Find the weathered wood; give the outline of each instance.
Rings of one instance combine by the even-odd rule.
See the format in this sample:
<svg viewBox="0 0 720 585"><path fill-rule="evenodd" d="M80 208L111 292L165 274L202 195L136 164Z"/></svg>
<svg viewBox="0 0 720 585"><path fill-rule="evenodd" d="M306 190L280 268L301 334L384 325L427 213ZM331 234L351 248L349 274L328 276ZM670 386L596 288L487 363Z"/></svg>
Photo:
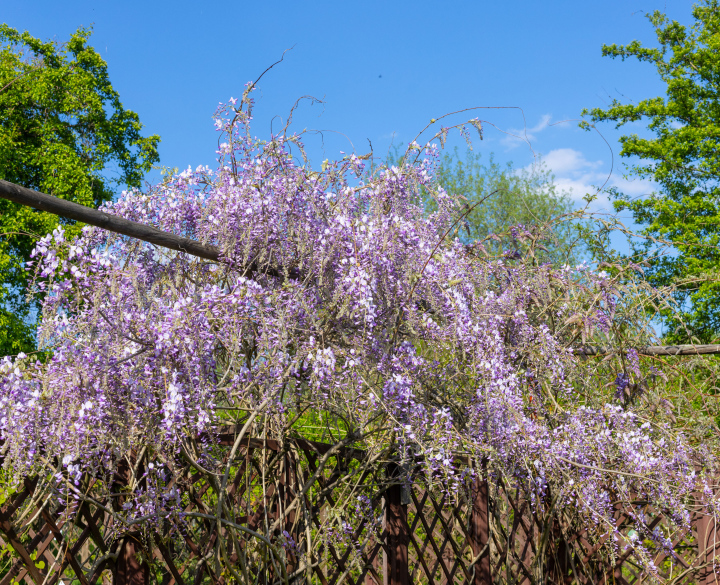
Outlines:
<svg viewBox="0 0 720 585"><path fill-rule="evenodd" d="M4 539L13 548L21 560L13 564L12 570L7 573L2 580L3 585L11 581L21 566L24 565L25 570L30 574L33 581L37 584L44 582L44 575L42 575L35 565L35 560L31 558L32 551L28 552L18 535L12 522L12 515L17 508L32 494L37 484L37 479L25 480L23 490L13 498L11 502L4 505L0 511L0 530L2 531Z"/></svg>
<svg viewBox="0 0 720 585"><path fill-rule="evenodd" d="M483 469L478 471L472 485L471 496L472 508L470 532L471 547L474 559L473 571L474 575L472 585L492 585L489 544L490 540L489 529L489 492L485 466L483 461Z"/></svg>
<svg viewBox="0 0 720 585"><path fill-rule="evenodd" d="M409 585L409 568L408 557L409 529L407 519L407 506L402 504L402 486L398 482L393 484L387 489L385 497L386 503L385 507L386 529L387 539L384 558L384 585ZM399 480L401 473L400 466L395 462L388 464L387 470L388 478L395 478Z"/></svg>
<svg viewBox="0 0 720 585"><path fill-rule="evenodd" d="M155 245L177 251L185 252L194 256L215 261L219 260L220 250L213 246L209 246L188 238L175 235L141 223L129 220L17 185L0 179L0 197L14 202L69 219L77 221L151 243Z"/></svg>
<svg viewBox="0 0 720 585"><path fill-rule="evenodd" d="M720 532L717 528L717 524L715 518L707 514L702 514L698 519L696 526L698 538L698 551L701 567L698 577L698 585L716 585L720 584L720 577L716 572L716 565L720 565Z"/></svg>
<svg viewBox="0 0 720 585"><path fill-rule="evenodd" d="M708 344L706 345L680 345L658 346L650 346L620 349L603 347L582 347L573 349L573 353L577 355L594 356L622 353L626 352L630 349L634 349L639 355L656 356L674 356L697 355L720 354L720 344Z"/></svg>
<svg viewBox="0 0 720 585"><path fill-rule="evenodd" d="M114 576L114 585L148 585L150 577L149 564L145 561L141 562L138 558L139 549L136 542L136 538L129 536L123 540L115 567Z"/></svg>

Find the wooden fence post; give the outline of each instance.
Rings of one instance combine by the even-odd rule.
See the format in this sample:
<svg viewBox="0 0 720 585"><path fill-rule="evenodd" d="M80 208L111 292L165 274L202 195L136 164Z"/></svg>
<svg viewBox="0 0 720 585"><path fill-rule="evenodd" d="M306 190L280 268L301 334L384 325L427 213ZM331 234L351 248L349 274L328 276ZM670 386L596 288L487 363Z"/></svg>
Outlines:
<svg viewBox="0 0 720 585"><path fill-rule="evenodd" d="M136 556L138 549L136 545L136 540L132 535L126 537L121 544L114 572L114 585L148 585L150 580L150 571L147 561L139 562Z"/></svg>
<svg viewBox="0 0 720 585"><path fill-rule="evenodd" d="M471 549L475 562L472 568L474 577L471 585L492 585L492 577L490 564L489 537L489 496L486 466L487 462L483 460L482 469L478 471L473 481L471 491L471 503L472 509L470 531Z"/></svg>
<svg viewBox="0 0 720 585"><path fill-rule="evenodd" d="M408 545L409 541L409 529L407 519L407 506L402 504L402 487L399 483L395 483L388 488L385 495L386 503L385 508L386 530L387 540L385 549L383 579L385 585L409 585ZM387 465L387 479L398 481L401 476L400 466L394 462Z"/></svg>
<svg viewBox="0 0 720 585"><path fill-rule="evenodd" d="M698 576L698 585L720 585L720 576L715 572L716 564L720 564L720 543L718 539L720 536L715 518L706 514L702 514L697 521L696 526L698 537L698 553L703 567Z"/></svg>

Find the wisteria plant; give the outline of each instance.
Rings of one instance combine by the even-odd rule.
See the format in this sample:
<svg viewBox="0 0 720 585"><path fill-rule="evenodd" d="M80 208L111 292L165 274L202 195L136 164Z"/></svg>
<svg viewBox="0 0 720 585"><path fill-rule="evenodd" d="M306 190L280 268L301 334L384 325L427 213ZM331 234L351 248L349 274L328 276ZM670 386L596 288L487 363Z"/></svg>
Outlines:
<svg viewBox="0 0 720 585"><path fill-rule="evenodd" d="M590 527L587 538L596 540L616 531L610 545L620 551L632 544L635 558L652 573L652 560L640 540L670 548L665 534L649 529L642 513L633 518L632 533L617 530L613 514L617 502L649 501L680 526L689 524L691 495L700 493L712 511L714 495L708 483L716 464L708 443L688 437L677 424L675 404L654 394L655 385L674 375L659 363L649 367L628 346L646 343L653 330L644 323L643 303L654 294L627 270L544 264L535 253L552 234L552 226L514 226L506 233L492 234L493 246L457 238L468 206L439 186L434 176L439 154L434 142L412 143L398 166L366 169L367 156L347 155L314 171L303 157L303 137L287 130L262 141L251 135L252 103L250 87L242 99L219 106L214 119L220 138L217 170L203 167L174 174L148 191L130 190L103 210L220 248L220 262L207 261L86 226L77 240L67 240L61 228L39 242L34 253L35 288L46 292L39 338L46 360L23 355L0 364L0 419L5 471L10 479L52 473L52 497L83 497L77 488L82 474L110 478L131 454L151 453L164 469L150 482L131 484L123 509L114 511L117 526L154 526L167 521L182 523L179 498L166 478L181 459L222 480L231 464L214 456L212 436L223 425L238 424L244 437L284 438L301 435L365 450L369 460L422 461L422 482L451 493L484 465L492 481L523 487L537 513L571 512ZM583 347L606 347L606 358L585 357ZM432 212L425 208L427 192L433 197ZM212 514L226 514L218 503Z"/></svg>

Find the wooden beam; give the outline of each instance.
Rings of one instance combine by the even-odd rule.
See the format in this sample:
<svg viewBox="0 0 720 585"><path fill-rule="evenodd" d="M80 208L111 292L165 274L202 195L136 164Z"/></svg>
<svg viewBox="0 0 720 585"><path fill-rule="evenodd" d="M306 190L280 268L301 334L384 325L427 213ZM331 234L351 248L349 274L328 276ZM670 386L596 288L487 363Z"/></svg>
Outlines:
<svg viewBox="0 0 720 585"><path fill-rule="evenodd" d="M206 245L191 239L175 235L141 223L129 220L36 191L0 179L0 197L19 204L91 225L110 231L151 243L155 245L177 251L185 252L197 257L218 262L221 250L213 246Z"/></svg>
<svg viewBox="0 0 720 585"><path fill-rule="evenodd" d="M125 537L122 542L118 557L113 574L113 581L114 585L147 585L150 581L150 568L148 562L139 556L140 551L139 540L139 535L132 534Z"/></svg>
<svg viewBox="0 0 720 585"><path fill-rule="evenodd" d="M720 354L720 344L708 344L706 345L680 345L658 346L649 346L634 348L639 355L656 356L674 356L697 355ZM597 355L604 355L620 353L626 353L630 348L617 349L602 347L580 347L573 350L573 354L590 356Z"/></svg>

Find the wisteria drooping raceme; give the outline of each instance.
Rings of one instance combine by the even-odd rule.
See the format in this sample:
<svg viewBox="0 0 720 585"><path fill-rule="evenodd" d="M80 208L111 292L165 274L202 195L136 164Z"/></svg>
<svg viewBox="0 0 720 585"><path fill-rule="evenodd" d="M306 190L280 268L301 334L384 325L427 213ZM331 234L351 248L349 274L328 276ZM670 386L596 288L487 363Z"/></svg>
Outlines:
<svg viewBox="0 0 720 585"><path fill-rule="evenodd" d="M532 250L544 237L538 226L518 226L493 238L506 240L508 252L496 258L484 252L483 242L464 243L455 236L466 208L433 180L438 151L432 143L411 145L401 166L368 171L364 159L354 154L325 164L319 172L298 161L303 136L282 133L264 141L251 137L251 100L248 96L219 107L214 120L220 135L217 170L201 167L170 176L147 192L129 191L103 210L220 248L221 262L209 262L88 227L77 240L67 241L61 228L40 242L35 251L36 286L47 292L39 338L49 357L42 363L24 355L2 361L0 383L0 429L4 443L6 471L18 477L39 472L57 461L57 481L76 481L82 473L111 475L128 452L153 451L171 472L179 456L221 476L225 465L213 455L212 436L219 424L240 423L247 436L282 437L322 432L322 440L354 445L380 457L396 452L402 460L421 455L427 480L451 492L476 465L462 466L453 454L464 453L472 463L484 461L494 478L527 486L537 509L571 507L601 535L613 529L612 502L646 499L671 512L678 525L689 522L686 497L703 487L697 464L715 465L708 455L678 432L666 411L642 400L627 400L627 388L647 385L634 356L604 363L580 358L572 349L598 340L606 345L622 343L616 326L628 296L621 279L586 267L552 266L535 262ZM175 495L159 474L152 490L141 488L119 514L122 522L155 522L172 515ZM641 513L635 520L637 532L666 546L663 535L648 529ZM435 198L432 214L425 211L421 191ZM635 554L646 566L652 563L636 542Z"/></svg>

